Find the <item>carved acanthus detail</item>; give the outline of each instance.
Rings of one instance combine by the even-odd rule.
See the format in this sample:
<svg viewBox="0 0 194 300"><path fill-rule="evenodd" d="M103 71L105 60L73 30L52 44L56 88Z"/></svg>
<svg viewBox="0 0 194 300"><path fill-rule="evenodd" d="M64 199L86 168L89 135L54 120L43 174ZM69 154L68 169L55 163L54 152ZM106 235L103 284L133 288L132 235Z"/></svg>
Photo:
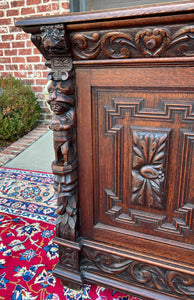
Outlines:
<svg viewBox="0 0 194 300"><path fill-rule="evenodd" d="M135 204L156 208L160 208L160 209L164 207L164 197L165 161L167 141L167 133L147 132L142 132L135 130L133 132L133 155L132 178L132 202Z"/></svg>
<svg viewBox="0 0 194 300"><path fill-rule="evenodd" d="M164 56L168 57L175 56L194 56L193 46L194 48L194 26L188 26L177 29L177 27L170 26L168 27L146 28L140 31L137 29L124 29L121 31L110 31L108 32L102 31L98 33L90 33L84 34L78 33L72 34L71 41L72 48L74 57L77 59L102 59L106 58L115 59L146 57L153 57Z"/></svg>
<svg viewBox="0 0 194 300"><path fill-rule="evenodd" d="M133 259L129 259L101 251L93 249L84 248L83 252L82 269L87 270L95 271L114 275L125 282L134 283L163 292L167 292L174 293L178 295L194 296L194 277L190 275L179 272L172 271L168 269L137 261Z"/></svg>

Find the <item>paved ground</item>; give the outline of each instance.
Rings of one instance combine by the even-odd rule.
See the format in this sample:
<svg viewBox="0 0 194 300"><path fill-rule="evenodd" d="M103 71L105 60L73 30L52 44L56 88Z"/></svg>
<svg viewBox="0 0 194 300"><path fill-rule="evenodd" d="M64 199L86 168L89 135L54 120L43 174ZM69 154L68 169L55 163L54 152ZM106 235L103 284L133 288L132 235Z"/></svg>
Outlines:
<svg viewBox="0 0 194 300"><path fill-rule="evenodd" d="M51 172L51 163L54 159L54 154L52 138L52 132L49 130L47 125L39 125L39 126L23 137L5 149L0 153L0 166L11 168L14 168L30 170L47 172Z"/></svg>

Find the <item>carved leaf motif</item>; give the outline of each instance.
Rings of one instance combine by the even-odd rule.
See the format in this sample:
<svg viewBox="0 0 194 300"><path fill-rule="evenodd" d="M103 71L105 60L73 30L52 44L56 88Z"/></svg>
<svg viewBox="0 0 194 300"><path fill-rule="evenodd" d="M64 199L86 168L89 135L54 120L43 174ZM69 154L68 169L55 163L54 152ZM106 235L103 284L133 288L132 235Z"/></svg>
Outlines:
<svg viewBox="0 0 194 300"><path fill-rule="evenodd" d="M189 276L185 274L181 274L177 272L172 272L174 271L167 273L167 279L168 283L172 290L178 293L188 295L188 296L190 295L194 296L194 279Z"/></svg>
<svg viewBox="0 0 194 300"><path fill-rule="evenodd" d="M133 42L133 39L131 35L129 34L124 33L120 32L110 32L102 36L101 43L101 48L103 52L107 58L128 58L131 56L130 47L136 48Z"/></svg>
<svg viewBox="0 0 194 300"><path fill-rule="evenodd" d="M135 262L133 262L132 266L131 264L130 272L133 278L139 282L146 284L150 286L156 287L161 290L165 288L166 284L165 275L162 271L162 270L156 267L153 267L146 264Z"/></svg>
<svg viewBox="0 0 194 300"><path fill-rule="evenodd" d="M193 56L194 54L194 49L193 51L194 45L194 26L186 26L177 31L172 37L172 40L169 46L170 47L174 46L174 45L178 44L177 51L177 55L180 56ZM190 48L189 46L190 43Z"/></svg>
<svg viewBox="0 0 194 300"><path fill-rule="evenodd" d="M75 223L74 218L69 216L68 219L68 223L71 229L75 229Z"/></svg>
<svg viewBox="0 0 194 300"><path fill-rule="evenodd" d="M134 129L133 134L133 157L132 180L132 202L137 205L146 205L149 207L159 208L161 209L164 205L164 195L163 188L164 176L165 158L165 154L167 135L166 133L158 133L135 131Z"/></svg>
<svg viewBox="0 0 194 300"><path fill-rule="evenodd" d="M71 39L72 48L74 56L79 59L93 59L98 56L98 55L100 51L100 35L97 33L95 33L91 36L76 33Z"/></svg>

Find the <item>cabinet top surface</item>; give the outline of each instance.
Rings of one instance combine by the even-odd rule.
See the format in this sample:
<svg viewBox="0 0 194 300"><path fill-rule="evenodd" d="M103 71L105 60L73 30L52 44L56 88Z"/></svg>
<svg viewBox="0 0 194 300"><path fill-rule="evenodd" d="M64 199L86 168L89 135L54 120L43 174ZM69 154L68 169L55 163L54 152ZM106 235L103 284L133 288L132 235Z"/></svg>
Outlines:
<svg viewBox="0 0 194 300"><path fill-rule="evenodd" d="M153 5L132 7L133 8L115 9L109 10L88 12L80 13L74 13L55 16L39 17L30 18L26 18L17 22L15 26L24 28L29 27L36 26L57 24L61 23L69 25L78 24L99 22L119 20L138 18L144 18L157 16L172 15L176 15L189 14L194 12L194 1L183 1L181 2L177 2Z"/></svg>

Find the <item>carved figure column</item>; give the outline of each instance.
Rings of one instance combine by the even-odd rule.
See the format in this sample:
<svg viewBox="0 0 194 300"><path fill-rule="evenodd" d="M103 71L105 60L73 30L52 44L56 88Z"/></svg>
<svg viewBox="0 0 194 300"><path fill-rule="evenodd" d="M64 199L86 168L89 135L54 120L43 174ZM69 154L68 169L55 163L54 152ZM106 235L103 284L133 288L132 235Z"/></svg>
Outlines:
<svg viewBox="0 0 194 300"><path fill-rule="evenodd" d="M41 32L40 35L32 36L32 40L48 60L47 65L52 68L46 77L51 81L48 88L49 96L47 101L54 114L49 127L53 132L53 139L55 155L55 159L52 165L52 169L54 176L54 187L57 198L57 212L58 216L56 222L56 234L55 241L59 247L59 261L53 272L55 276L63 278L62 283L70 287L75 289L79 288L82 282L79 272L79 257L80 245L76 242L78 239L77 228L77 204L78 182L77 165L76 142L76 122L75 99L74 76L72 60L70 52L68 36L62 23L57 25L43 26L40 28ZM69 272L71 269L71 280L74 281L70 283L64 279L69 277ZM72 272L74 278L72 279Z"/></svg>

